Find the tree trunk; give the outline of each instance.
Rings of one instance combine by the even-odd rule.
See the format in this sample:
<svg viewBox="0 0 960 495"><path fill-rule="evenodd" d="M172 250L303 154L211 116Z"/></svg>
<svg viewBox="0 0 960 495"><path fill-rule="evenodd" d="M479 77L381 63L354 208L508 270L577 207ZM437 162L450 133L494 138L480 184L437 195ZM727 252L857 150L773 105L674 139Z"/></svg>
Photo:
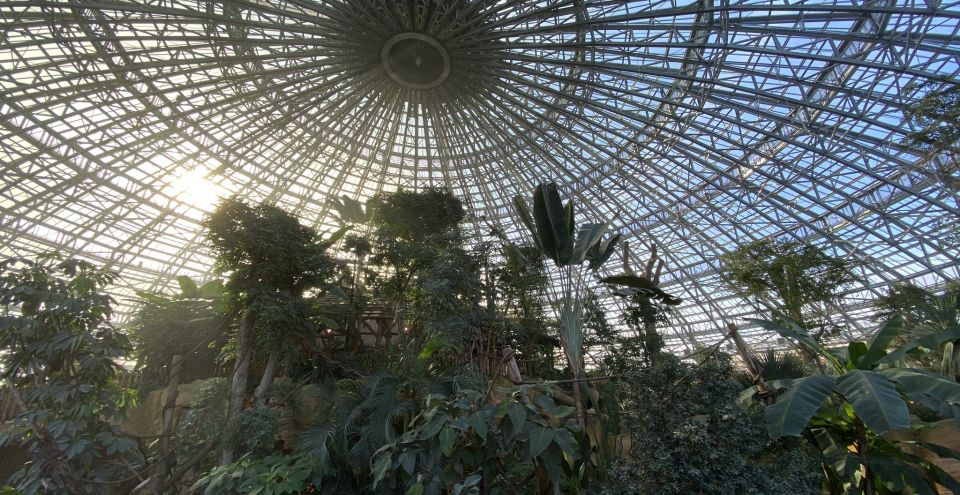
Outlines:
<svg viewBox="0 0 960 495"><path fill-rule="evenodd" d="M267 394L271 386L279 364L279 350L273 350L269 355L261 380L255 391L254 398L254 402L257 406L261 405L265 405Z"/></svg>
<svg viewBox="0 0 960 495"><path fill-rule="evenodd" d="M162 411L162 429L159 441L159 457L155 467L155 474L152 478L151 493L158 495L162 493L164 483L171 468L170 457L170 438L174 429L174 416L180 375L183 361L181 355L174 355L172 361L169 381L164 396L164 403Z"/></svg>
<svg viewBox="0 0 960 495"><path fill-rule="evenodd" d="M251 317L248 312L241 319L238 334L238 350L232 379L226 419L229 427L231 422L235 421L242 409L245 396L246 385L252 350L253 331ZM221 465L226 465L234 462L235 448L228 441L224 446L221 457Z"/></svg>

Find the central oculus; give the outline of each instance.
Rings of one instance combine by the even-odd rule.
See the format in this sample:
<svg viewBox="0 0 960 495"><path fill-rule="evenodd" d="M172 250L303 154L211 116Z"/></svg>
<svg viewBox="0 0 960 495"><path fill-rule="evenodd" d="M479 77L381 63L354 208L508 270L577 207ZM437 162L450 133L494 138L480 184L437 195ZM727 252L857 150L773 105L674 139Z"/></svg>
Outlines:
<svg viewBox="0 0 960 495"><path fill-rule="evenodd" d="M450 58L445 48L432 37L417 32L404 32L396 35L387 40L381 51L381 62L388 75L399 84L412 89L428 89L439 85L447 79L450 71Z"/></svg>

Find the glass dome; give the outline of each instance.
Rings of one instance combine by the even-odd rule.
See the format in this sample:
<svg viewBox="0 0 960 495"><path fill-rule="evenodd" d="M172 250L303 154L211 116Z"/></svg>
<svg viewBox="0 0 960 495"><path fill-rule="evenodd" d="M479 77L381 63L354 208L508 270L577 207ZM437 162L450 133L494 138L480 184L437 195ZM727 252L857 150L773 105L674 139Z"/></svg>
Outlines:
<svg viewBox="0 0 960 495"><path fill-rule="evenodd" d="M253 201L273 201L324 231L333 227L327 198L341 194L363 200L378 192L433 186L448 188L470 205L469 230L480 238L495 224L515 239L523 235L509 199L548 179L579 200L586 218L610 219L631 243L636 266L653 242L666 262L663 288L685 299L667 331L667 344L676 349L718 340L724 322L738 321L769 308L739 298L719 272L719 256L746 242L768 238L809 241L834 255L865 262L835 313L855 331L868 331L869 302L895 281L908 280L930 288L957 279L958 194L941 179L957 176L956 161L912 152L901 143L912 128L903 116L918 83L955 81L960 67L959 4L905 0L829 1L676 1L274 0L215 2L178 0L95 3L51 0L0 4L0 160L5 166L0 198L0 256L29 255L52 250L86 257L119 271L118 299L128 311L132 290L158 290L170 286L177 275L205 276L212 262L198 223L220 198L234 193ZM761 345L776 345L773 336L747 327L744 336Z"/></svg>

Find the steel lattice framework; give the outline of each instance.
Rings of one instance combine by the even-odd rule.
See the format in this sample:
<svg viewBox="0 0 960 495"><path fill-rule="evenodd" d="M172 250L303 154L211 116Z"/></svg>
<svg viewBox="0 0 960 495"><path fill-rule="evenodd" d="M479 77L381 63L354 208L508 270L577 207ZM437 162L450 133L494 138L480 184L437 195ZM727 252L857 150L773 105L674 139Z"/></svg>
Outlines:
<svg viewBox="0 0 960 495"><path fill-rule="evenodd" d="M481 237L492 223L516 238L521 235L509 198L548 178L579 199L586 217L609 218L630 240L637 258L646 257L641 247L655 241L666 261L665 288L688 301L677 312L667 343L675 348L717 340L722 323L769 309L737 297L720 274L718 256L757 238L806 239L840 256L862 259L861 282L847 294L836 316L861 330L872 299L894 281L909 280L930 288L957 279L958 195L937 178L957 174L955 163L912 153L900 144L911 130L902 113L911 102L909 86L928 81L955 81L960 70L960 3L906 0L652 0L630 1L328 0L129 1L123 0L6 0L0 4L0 158L4 173L0 191L0 257L56 250L89 258L120 271L120 300L134 289L161 290L180 274L203 276L212 264L198 223L220 197L236 193L253 201L272 200L322 229L332 227L326 197L343 194L360 199L399 188L447 187L470 203L472 232ZM749 339L764 343L770 336L748 329Z"/></svg>

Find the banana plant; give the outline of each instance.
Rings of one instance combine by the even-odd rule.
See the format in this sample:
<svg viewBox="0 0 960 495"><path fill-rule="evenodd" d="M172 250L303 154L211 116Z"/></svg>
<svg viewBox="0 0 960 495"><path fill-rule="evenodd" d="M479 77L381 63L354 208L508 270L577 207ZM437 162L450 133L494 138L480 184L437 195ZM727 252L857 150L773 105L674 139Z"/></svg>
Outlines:
<svg viewBox="0 0 960 495"><path fill-rule="evenodd" d="M841 352L827 349L796 323L788 320L785 324L754 319L760 327L774 331L827 362L827 372L793 380L778 380L765 383L767 388L784 391L765 411L770 438L808 434L819 446L825 456L823 466L833 493L858 493L873 494L896 493L936 493L937 483L960 494L960 482L919 454L918 450L926 450L936 455L960 460L960 453L937 444L908 440L908 436L892 433L910 430L911 426L908 403L913 402L932 408L947 417L960 418L960 384L941 375L924 370L897 366L909 352L923 348L937 348L940 343L960 337L960 329L954 327L889 350L903 326L903 319L898 316L886 322L868 342L852 342ZM749 402L761 389L754 385L740 395L741 405Z"/></svg>
<svg viewBox="0 0 960 495"><path fill-rule="evenodd" d="M637 295L656 300L668 305L679 305L683 300L666 292L661 289L658 284L646 277L630 274L623 274L614 276L607 277L600 279L603 283L623 286L613 290L614 294L624 297L628 297Z"/></svg>
<svg viewBox="0 0 960 495"><path fill-rule="evenodd" d="M574 221L575 206L573 199L563 204L556 183L543 183L535 187L532 196L533 210L521 196L514 197L514 206L522 222L530 232L533 242L547 258L551 259L559 270L562 298L554 307L559 315L561 343L571 371L575 379L583 378L585 374L581 361L584 334L583 321L585 286L583 267L585 263L588 271L596 271L611 257L621 236L620 232L608 235L610 223L585 223L578 230ZM575 386L574 390L577 409L577 417L581 427L585 427L585 413L581 392L587 386Z"/></svg>
<svg viewBox="0 0 960 495"><path fill-rule="evenodd" d="M342 194L339 198L333 198L329 200L329 204L336 212L335 220L342 225L351 225L366 224L370 219L370 214L369 210L365 209L363 203L357 200Z"/></svg>

